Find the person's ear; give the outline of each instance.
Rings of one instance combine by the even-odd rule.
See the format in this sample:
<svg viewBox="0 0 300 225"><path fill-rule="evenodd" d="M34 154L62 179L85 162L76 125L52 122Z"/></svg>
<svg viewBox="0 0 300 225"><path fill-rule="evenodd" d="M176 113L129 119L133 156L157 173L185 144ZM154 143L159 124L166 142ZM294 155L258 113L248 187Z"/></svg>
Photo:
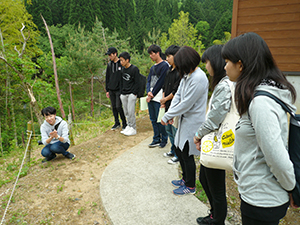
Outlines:
<svg viewBox="0 0 300 225"><path fill-rule="evenodd" d="M237 63L239 64L240 73L243 69L243 65L240 59Z"/></svg>

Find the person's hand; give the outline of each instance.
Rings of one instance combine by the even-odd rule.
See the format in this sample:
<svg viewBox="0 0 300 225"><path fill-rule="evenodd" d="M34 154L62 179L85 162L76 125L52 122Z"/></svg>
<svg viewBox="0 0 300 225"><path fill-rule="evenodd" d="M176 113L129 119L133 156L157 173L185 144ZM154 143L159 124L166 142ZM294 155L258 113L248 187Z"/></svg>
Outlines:
<svg viewBox="0 0 300 225"><path fill-rule="evenodd" d="M109 98L110 98L109 93L110 92L106 92L106 97Z"/></svg>
<svg viewBox="0 0 300 225"><path fill-rule="evenodd" d="M168 123L168 124L172 125L174 123L174 119L173 118L169 120Z"/></svg>
<svg viewBox="0 0 300 225"><path fill-rule="evenodd" d="M152 98L148 96L147 95L146 102L149 103L150 102Z"/></svg>
<svg viewBox="0 0 300 225"><path fill-rule="evenodd" d="M165 104L166 102L166 98L162 98L160 101L161 104Z"/></svg>
<svg viewBox="0 0 300 225"><path fill-rule="evenodd" d="M296 205L293 199L292 194L293 193L289 193L290 203L290 207L295 209L298 208L300 207Z"/></svg>
<svg viewBox="0 0 300 225"><path fill-rule="evenodd" d="M161 124L165 126L166 125L168 124L166 123L162 120L161 119Z"/></svg>
<svg viewBox="0 0 300 225"><path fill-rule="evenodd" d="M201 141L195 144L196 145L196 149L199 151L201 151Z"/></svg>
<svg viewBox="0 0 300 225"><path fill-rule="evenodd" d="M55 130L51 132L50 133L50 137L55 138L59 135L58 134L56 130Z"/></svg>
<svg viewBox="0 0 300 225"><path fill-rule="evenodd" d="M196 145L196 149L200 151L201 151L201 139L200 139L195 136L194 135L193 141L194 139L194 144Z"/></svg>
<svg viewBox="0 0 300 225"><path fill-rule="evenodd" d="M148 92L147 96L151 98L154 98L154 96L152 92Z"/></svg>
<svg viewBox="0 0 300 225"><path fill-rule="evenodd" d="M165 104L161 104L160 108L165 108Z"/></svg>

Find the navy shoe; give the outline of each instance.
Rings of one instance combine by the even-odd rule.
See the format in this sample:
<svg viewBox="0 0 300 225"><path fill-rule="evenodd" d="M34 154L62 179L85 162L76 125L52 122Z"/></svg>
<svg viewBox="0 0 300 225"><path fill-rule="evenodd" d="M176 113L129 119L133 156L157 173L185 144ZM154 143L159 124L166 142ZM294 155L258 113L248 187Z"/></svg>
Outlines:
<svg viewBox="0 0 300 225"><path fill-rule="evenodd" d="M177 195L181 196L183 195L194 194L196 193L196 189L195 187L193 188L186 187L185 185L182 186L174 190L173 191L174 194Z"/></svg>
<svg viewBox="0 0 300 225"><path fill-rule="evenodd" d="M155 142L153 141L152 143L147 146L150 148L152 148L160 146L160 142Z"/></svg>
<svg viewBox="0 0 300 225"><path fill-rule="evenodd" d="M66 156L65 154L65 157L72 160L75 159L76 156L73 154L69 152L68 152Z"/></svg>
<svg viewBox="0 0 300 225"><path fill-rule="evenodd" d="M164 148L167 144L167 142L161 142L159 146L159 148Z"/></svg>
<svg viewBox="0 0 300 225"><path fill-rule="evenodd" d="M182 178L181 180L175 180L171 181L171 182L174 187L180 187L185 185L185 182Z"/></svg>
<svg viewBox="0 0 300 225"><path fill-rule="evenodd" d="M56 154L53 154L53 155L49 157L45 157L42 161L42 163L44 163L52 160L56 158Z"/></svg>

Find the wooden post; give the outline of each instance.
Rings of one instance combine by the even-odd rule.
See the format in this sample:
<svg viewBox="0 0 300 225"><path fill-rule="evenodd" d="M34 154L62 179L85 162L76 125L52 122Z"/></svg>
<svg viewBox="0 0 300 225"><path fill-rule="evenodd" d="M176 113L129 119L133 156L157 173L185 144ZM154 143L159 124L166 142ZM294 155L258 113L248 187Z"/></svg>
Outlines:
<svg viewBox="0 0 300 225"><path fill-rule="evenodd" d="M69 132L70 146L74 146L75 144L73 135L72 130L72 115L69 111L68 118L68 124Z"/></svg>
<svg viewBox="0 0 300 225"><path fill-rule="evenodd" d="M1 132L2 134L1 127L1 120L0 123L0 144L1 154L3 157L3 150L2 141L2 137Z"/></svg>
<svg viewBox="0 0 300 225"><path fill-rule="evenodd" d="M30 162L31 150L32 149L31 144L31 140L30 136L32 133L32 121L29 121L27 124L27 135L28 147L28 151L26 159L26 163L29 163Z"/></svg>

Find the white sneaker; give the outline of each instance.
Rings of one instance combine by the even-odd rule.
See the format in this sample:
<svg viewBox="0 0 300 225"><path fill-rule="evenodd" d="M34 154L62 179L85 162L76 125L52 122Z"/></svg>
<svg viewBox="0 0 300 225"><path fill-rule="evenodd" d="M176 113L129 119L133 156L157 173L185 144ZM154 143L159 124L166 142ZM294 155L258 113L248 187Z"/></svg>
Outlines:
<svg viewBox="0 0 300 225"><path fill-rule="evenodd" d="M180 160L176 157L174 157L169 160L168 161L169 164L175 164Z"/></svg>
<svg viewBox="0 0 300 225"><path fill-rule="evenodd" d="M120 132L120 133L124 134L125 132L129 130L130 127L127 125L125 129Z"/></svg>
<svg viewBox="0 0 300 225"><path fill-rule="evenodd" d="M127 131L123 133L124 135L129 136L136 135L137 132L135 131L137 130L131 127L127 130Z"/></svg>

